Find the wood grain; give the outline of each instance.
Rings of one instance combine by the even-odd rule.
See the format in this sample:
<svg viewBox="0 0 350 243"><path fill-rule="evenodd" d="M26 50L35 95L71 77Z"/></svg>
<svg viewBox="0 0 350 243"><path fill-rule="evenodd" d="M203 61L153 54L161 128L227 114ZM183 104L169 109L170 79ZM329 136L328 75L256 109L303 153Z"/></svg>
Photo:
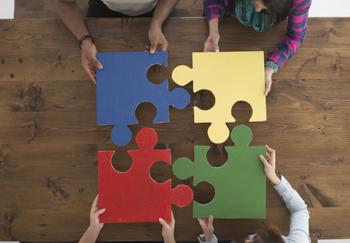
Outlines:
<svg viewBox="0 0 350 243"><path fill-rule="evenodd" d="M137 147L133 141L126 148L116 148L110 141L110 127L97 127L96 122L95 86L87 79L80 66L80 52L74 39L54 15L51 3L45 0L37 0L37 7L20 0L15 2L21 6L17 20L0 22L0 157L0 240L43 241L76 241L87 226L90 203L97 191L97 167L96 154L99 149L116 149L115 168L127 169L131 162L125 150ZM350 170L350 76L349 19L309 19L309 31L301 49L275 77L272 92L268 98L268 122L250 124L254 133L253 145L269 144L278 151L278 168L290 181L310 207L311 217L310 229L313 240L324 238L350 238L350 210L350 180L348 175ZM193 145L198 144L212 145L207 158L214 164L223 163L227 156L222 146L209 143L206 131L209 124L193 124L192 105L181 111L170 109L171 123L152 126L159 132L159 148L172 148L174 159L184 156L193 157ZM87 23L100 51L144 50L149 19L126 18L122 19L88 19ZM170 18L164 29L170 43L169 56L169 67L161 71L156 69L149 74L151 79L161 75L169 80L172 69L179 64L191 65L191 51L201 51L207 32L206 21L202 18ZM263 221L245 220L218 220L215 225L218 236L222 239L236 239L254 231L265 223L277 224L285 234L289 225L288 214L281 200L272 187L268 184L267 219ZM259 34L240 26L232 19L225 19L221 25L221 50L263 50L268 53L284 32L284 24L266 33ZM105 241L118 240L160 240L160 226L155 224L106 225L100 239ZM191 218L191 207L184 209L174 209L177 221L176 234L178 240L192 241L199 232L198 224ZM150 125L154 112L151 106L143 105L136 113L142 125L131 126L134 135L140 127ZM207 105L216 102L209 95L192 94L192 104ZM232 108L240 122L246 122L250 109L243 105ZM169 169L159 166L152 171L155 178L171 178ZM193 5L198 6L198 1L180 1L188 9ZM175 186L182 182L173 177ZM209 191L205 189L197 192L204 194ZM192 84L185 87L191 92ZM223 145L233 145L229 140ZM231 129L236 124L228 124ZM195 6L193 11L200 11Z"/></svg>

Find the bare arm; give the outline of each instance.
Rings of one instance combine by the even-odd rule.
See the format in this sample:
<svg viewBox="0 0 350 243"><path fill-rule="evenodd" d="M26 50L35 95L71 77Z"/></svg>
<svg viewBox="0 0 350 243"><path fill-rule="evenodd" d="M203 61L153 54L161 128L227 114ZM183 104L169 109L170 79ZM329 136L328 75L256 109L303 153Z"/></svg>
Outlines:
<svg viewBox="0 0 350 243"><path fill-rule="evenodd" d="M150 43L150 45L149 49L151 53L154 53L157 49L165 51L168 47L168 42L162 32L162 26L163 24L170 14L179 1L180 0L160 0L157 4L152 20L150 26L148 34Z"/></svg>
<svg viewBox="0 0 350 243"><path fill-rule="evenodd" d="M87 28L80 10L75 0L57 0L57 11L60 17L65 25L78 40L85 35L89 35L88 29Z"/></svg>
<svg viewBox="0 0 350 243"><path fill-rule="evenodd" d="M88 228L84 233L83 235L79 241L79 243L95 243L102 228L103 228L104 224L100 222L99 217L99 216L105 212L105 209L99 209L98 206L98 195L97 195L94 200L91 207L90 214L90 224Z"/></svg>
<svg viewBox="0 0 350 243"><path fill-rule="evenodd" d="M84 232L84 233L80 240L79 239L79 243L95 243L97 239L100 232L100 230L90 227Z"/></svg>
<svg viewBox="0 0 350 243"><path fill-rule="evenodd" d="M152 19L151 26L154 25L161 27L179 1L180 0L160 0L157 5Z"/></svg>

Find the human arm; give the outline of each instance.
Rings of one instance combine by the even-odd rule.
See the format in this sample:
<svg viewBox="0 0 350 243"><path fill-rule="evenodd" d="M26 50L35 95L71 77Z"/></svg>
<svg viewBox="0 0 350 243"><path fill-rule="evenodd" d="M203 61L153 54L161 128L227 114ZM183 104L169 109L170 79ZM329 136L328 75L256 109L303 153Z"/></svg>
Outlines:
<svg viewBox="0 0 350 243"><path fill-rule="evenodd" d="M276 174L276 152L268 146L266 146L267 153L265 158L262 154L259 156L264 166L265 173L267 177L271 182L279 194L282 198L288 209L291 215L290 220L290 228L289 233L287 237L290 243L303 243L310 242L309 233L309 213L307 209L307 206L304 201L300 196L291 186L286 179L282 175L281 180Z"/></svg>
<svg viewBox="0 0 350 243"><path fill-rule="evenodd" d="M217 237L214 234L214 228L213 224L214 218L211 214L208 219L198 219L199 224L203 232L202 234L198 236L198 239L200 243L217 243L218 241Z"/></svg>
<svg viewBox="0 0 350 243"><path fill-rule="evenodd" d="M165 51L168 47L168 42L165 37L162 31L162 26L165 21L168 17L179 1L180 0L160 0L158 2L154 12L148 33L148 34L150 45L149 49L150 53L154 53L157 49Z"/></svg>
<svg viewBox="0 0 350 243"><path fill-rule="evenodd" d="M97 195L94 200L90 211L90 224L89 226L79 241L79 243L95 243L101 230L102 229L104 224L99 221L99 216L105 212L105 209L99 209L98 206L98 195Z"/></svg>
<svg viewBox="0 0 350 243"><path fill-rule="evenodd" d="M174 238L175 223L175 219L173 213L171 213L171 222L167 222L161 218L159 220L160 225L161 223L162 229L162 236L164 240L164 243L176 243L175 236Z"/></svg>
<svg viewBox="0 0 350 243"><path fill-rule="evenodd" d="M219 20L223 18L225 14L227 6L228 6L228 1L226 0L205 0L204 5L205 15L208 21L209 32L208 37L204 44L204 51L215 52L219 51L219 42L220 38L219 29Z"/></svg>
<svg viewBox="0 0 350 243"><path fill-rule="evenodd" d="M57 10L58 14L67 28L68 28L77 40L81 40L84 36L88 36L90 35L80 10L75 0L57 0ZM81 42L81 64L84 70L90 79L96 84L96 70L103 68L102 64L96 59L97 50L96 46L91 38L87 38Z"/></svg>

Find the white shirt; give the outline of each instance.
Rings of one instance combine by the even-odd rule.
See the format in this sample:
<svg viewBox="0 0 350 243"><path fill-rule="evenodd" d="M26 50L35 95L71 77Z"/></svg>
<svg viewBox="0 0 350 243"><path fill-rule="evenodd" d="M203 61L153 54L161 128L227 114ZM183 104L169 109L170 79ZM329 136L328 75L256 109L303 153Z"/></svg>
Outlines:
<svg viewBox="0 0 350 243"><path fill-rule="evenodd" d="M103 3L110 9L114 11L122 13L126 15L133 16L141 15L145 13L149 12L156 6L157 2L157 0L102 0Z"/></svg>

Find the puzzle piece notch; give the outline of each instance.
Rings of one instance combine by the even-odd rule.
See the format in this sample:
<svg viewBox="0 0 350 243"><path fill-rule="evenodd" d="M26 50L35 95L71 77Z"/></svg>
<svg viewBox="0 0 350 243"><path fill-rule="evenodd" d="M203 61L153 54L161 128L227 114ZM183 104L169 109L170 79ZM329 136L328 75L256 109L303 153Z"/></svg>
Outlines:
<svg viewBox="0 0 350 243"><path fill-rule="evenodd" d="M236 120L231 113L232 106L240 101L244 101L250 104L253 111L250 122L266 121L266 98L264 94L265 85L264 78L264 56L263 52L232 52L204 53L194 52L192 56L193 58L193 68L182 65L175 68L172 74L172 78L175 83L183 86L193 81L193 89L195 93L201 90L208 90L212 92L215 98L215 104L210 110L202 110L194 106L194 117L195 123L212 123L208 131L208 135L211 141L218 144L223 142L229 137L229 131L226 125L229 122L235 122Z"/></svg>
<svg viewBox="0 0 350 243"><path fill-rule="evenodd" d="M252 139L252 133L249 127L245 125L238 125L231 131L231 139L235 142L235 146L226 146L225 148L228 154L228 159L226 163L220 167L215 167L211 166L206 157L210 146L195 146L195 163L187 158L180 158L173 163L173 173L179 178L184 180L193 177L193 182L194 186L201 182L206 182L212 185L215 190L215 198L210 202L205 204L201 204L195 201L193 205L193 214L195 218L205 218L212 214L218 218L264 218L266 207L266 179L263 166L258 157L259 154L265 154L266 150L264 146L256 147L250 147L249 145Z"/></svg>
<svg viewBox="0 0 350 243"><path fill-rule="evenodd" d="M153 129L147 128L142 128L136 136L136 142L139 146L139 150L132 150L128 151L132 159L132 164L130 168L127 172L119 172L114 169L111 162L115 151L98 151L99 197L99 207L106 208L106 212L100 216L101 222L109 223L118 222L157 222L160 217L169 221L171 220L171 207L173 204L177 206L182 207L189 205L192 201L193 197L193 193L191 188L185 185L180 185L171 189L171 179L163 183L158 183L153 180L150 175L150 168L155 162L163 161L167 164L171 165L171 153L170 149L154 150L158 138L157 134Z"/></svg>
<svg viewBox="0 0 350 243"><path fill-rule="evenodd" d="M148 80L147 73L148 69L155 64L167 66L167 52L160 51L152 55L147 52L127 52L105 53L98 53L98 57L105 67L97 72L97 121L98 125L112 125L111 138L113 143L119 146L124 146L131 140L132 134L128 125L139 124L135 114L136 109L141 103L148 102L155 106L157 113L153 122L157 124L162 123L169 122L169 107L173 107L177 109L183 109L190 103L190 97L187 91L182 88L177 88L169 90L168 83L168 79L159 84L155 84Z"/></svg>

